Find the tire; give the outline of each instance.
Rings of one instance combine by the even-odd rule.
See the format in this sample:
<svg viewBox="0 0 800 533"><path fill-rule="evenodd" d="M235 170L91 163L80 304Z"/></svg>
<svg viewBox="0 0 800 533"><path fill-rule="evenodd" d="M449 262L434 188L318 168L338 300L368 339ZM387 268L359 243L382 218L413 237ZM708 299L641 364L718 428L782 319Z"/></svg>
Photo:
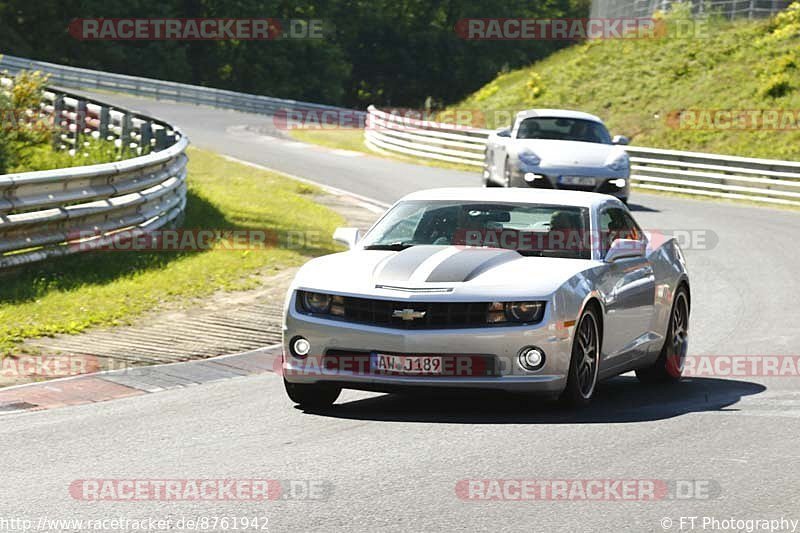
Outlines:
<svg viewBox="0 0 800 533"><path fill-rule="evenodd" d="M489 171L488 174L484 179L484 187L490 188L500 187L500 185L499 185L491 179L491 174Z"/></svg>
<svg viewBox="0 0 800 533"><path fill-rule="evenodd" d="M321 408L330 407L338 397L341 391L341 388L326 384L303 384L289 383L284 379L285 390L289 398L296 404L303 408Z"/></svg>
<svg viewBox="0 0 800 533"><path fill-rule="evenodd" d="M504 184L501 186L508 188L512 187L511 172L509 166L509 160L510 159L506 158L504 164L503 170L503 174Z"/></svg>
<svg viewBox="0 0 800 533"><path fill-rule="evenodd" d="M675 383L680 381L688 348L689 303L688 292L682 285L676 293L671 311L666 338L660 354L654 365L636 370L637 378L643 383Z"/></svg>
<svg viewBox="0 0 800 533"><path fill-rule="evenodd" d="M582 407L587 405L591 402L597 386L602 336L599 327L597 312L590 307L584 311L578 323L573 341L567 384L560 397L560 401L567 406L576 407Z"/></svg>

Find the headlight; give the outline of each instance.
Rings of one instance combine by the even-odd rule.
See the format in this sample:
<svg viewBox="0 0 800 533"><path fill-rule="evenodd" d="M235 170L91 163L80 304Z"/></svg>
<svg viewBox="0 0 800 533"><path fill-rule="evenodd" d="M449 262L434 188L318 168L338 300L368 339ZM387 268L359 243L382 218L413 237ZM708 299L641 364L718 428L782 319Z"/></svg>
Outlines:
<svg viewBox="0 0 800 533"><path fill-rule="evenodd" d="M541 163L541 159L533 152L528 150L526 150L519 153L518 157L521 162L527 165L533 166L537 166Z"/></svg>
<svg viewBox="0 0 800 533"><path fill-rule="evenodd" d="M621 171L627 169L629 166L629 157L627 153L623 153L616 158L610 163L607 166L611 169L617 171Z"/></svg>
<svg viewBox="0 0 800 533"><path fill-rule="evenodd" d="M487 314L487 323L494 324L507 322L530 323L540 322L543 318L545 306L545 302L509 302L505 303L499 302L494 302L489 307Z"/></svg>
<svg viewBox="0 0 800 533"><path fill-rule="evenodd" d="M303 291L300 295L301 304L303 309L308 312L318 314L329 314L339 316L344 316L344 300L342 296L333 296L328 294Z"/></svg>

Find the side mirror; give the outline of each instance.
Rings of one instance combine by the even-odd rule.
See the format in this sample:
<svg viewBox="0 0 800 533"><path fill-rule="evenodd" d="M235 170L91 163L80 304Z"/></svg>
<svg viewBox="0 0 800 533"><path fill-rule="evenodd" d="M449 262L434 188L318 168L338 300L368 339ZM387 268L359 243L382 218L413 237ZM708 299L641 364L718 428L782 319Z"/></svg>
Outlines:
<svg viewBox="0 0 800 533"><path fill-rule="evenodd" d="M646 250L646 243L643 241L631 239L617 239L612 242L612 244L605 257L605 262L612 263L621 259L639 257L644 257Z"/></svg>
<svg viewBox="0 0 800 533"><path fill-rule="evenodd" d="M501 128L497 130L496 131L496 135L500 137L510 137L511 135L511 128Z"/></svg>
<svg viewBox="0 0 800 533"><path fill-rule="evenodd" d="M359 228L347 227L338 227L333 234L333 240L347 246L351 249L355 247L361 236Z"/></svg>
<svg viewBox="0 0 800 533"><path fill-rule="evenodd" d="M630 141L628 137L621 135L615 135L612 140L612 144L617 145L628 145Z"/></svg>

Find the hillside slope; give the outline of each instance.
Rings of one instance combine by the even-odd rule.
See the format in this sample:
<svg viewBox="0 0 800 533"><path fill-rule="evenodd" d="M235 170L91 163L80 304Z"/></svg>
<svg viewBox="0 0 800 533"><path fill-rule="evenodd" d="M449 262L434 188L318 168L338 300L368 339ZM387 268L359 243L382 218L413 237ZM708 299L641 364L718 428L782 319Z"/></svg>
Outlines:
<svg viewBox="0 0 800 533"><path fill-rule="evenodd" d="M695 38L674 38L597 40L565 49L527 68L503 74L453 108L486 112L487 127L504 126L495 111L545 107L572 108L594 113L606 120L613 134L627 134L635 145L800 160L800 4L796 3L769 21L712 22ZM749 119L744 127L731 127L727 117L718 110L756 111L756 120ZM777 127L768 122L776 117L762 114L761 110L780 110ZM683 114L683 128L678 114L686 110L703 110L704 114ZM702 123L702 128L688 127ZM768 119L765 127L760 118Z"/></svg>

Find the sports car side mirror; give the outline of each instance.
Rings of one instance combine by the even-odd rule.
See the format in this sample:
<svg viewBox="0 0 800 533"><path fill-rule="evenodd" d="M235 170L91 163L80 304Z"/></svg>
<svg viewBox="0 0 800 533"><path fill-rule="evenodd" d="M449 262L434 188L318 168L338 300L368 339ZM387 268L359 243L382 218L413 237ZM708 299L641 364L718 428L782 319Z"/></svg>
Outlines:
<svg viewBox="0 0 800 533"><path fill-rule="evenodd" d="M345 227L338 227L333 234L333 240L348 246L351 250L357 244L361 237L359 228Z"/></svg>
<svg viewBox="0 0 800 533"><path fill-rule="evenodd" d="M643 241L631 239L617 239L612 242L612 244L605 257L605 262L612 263L620 259L638 257L643 257L646 252L646 243Z"/></svg>
<svg viewBox="0 0 800 533"><path fill-rule="evenodd" d="M626 136L620 135L615 135L612 140L613 145L627 145L629 144L629 140Z"/></svg>

